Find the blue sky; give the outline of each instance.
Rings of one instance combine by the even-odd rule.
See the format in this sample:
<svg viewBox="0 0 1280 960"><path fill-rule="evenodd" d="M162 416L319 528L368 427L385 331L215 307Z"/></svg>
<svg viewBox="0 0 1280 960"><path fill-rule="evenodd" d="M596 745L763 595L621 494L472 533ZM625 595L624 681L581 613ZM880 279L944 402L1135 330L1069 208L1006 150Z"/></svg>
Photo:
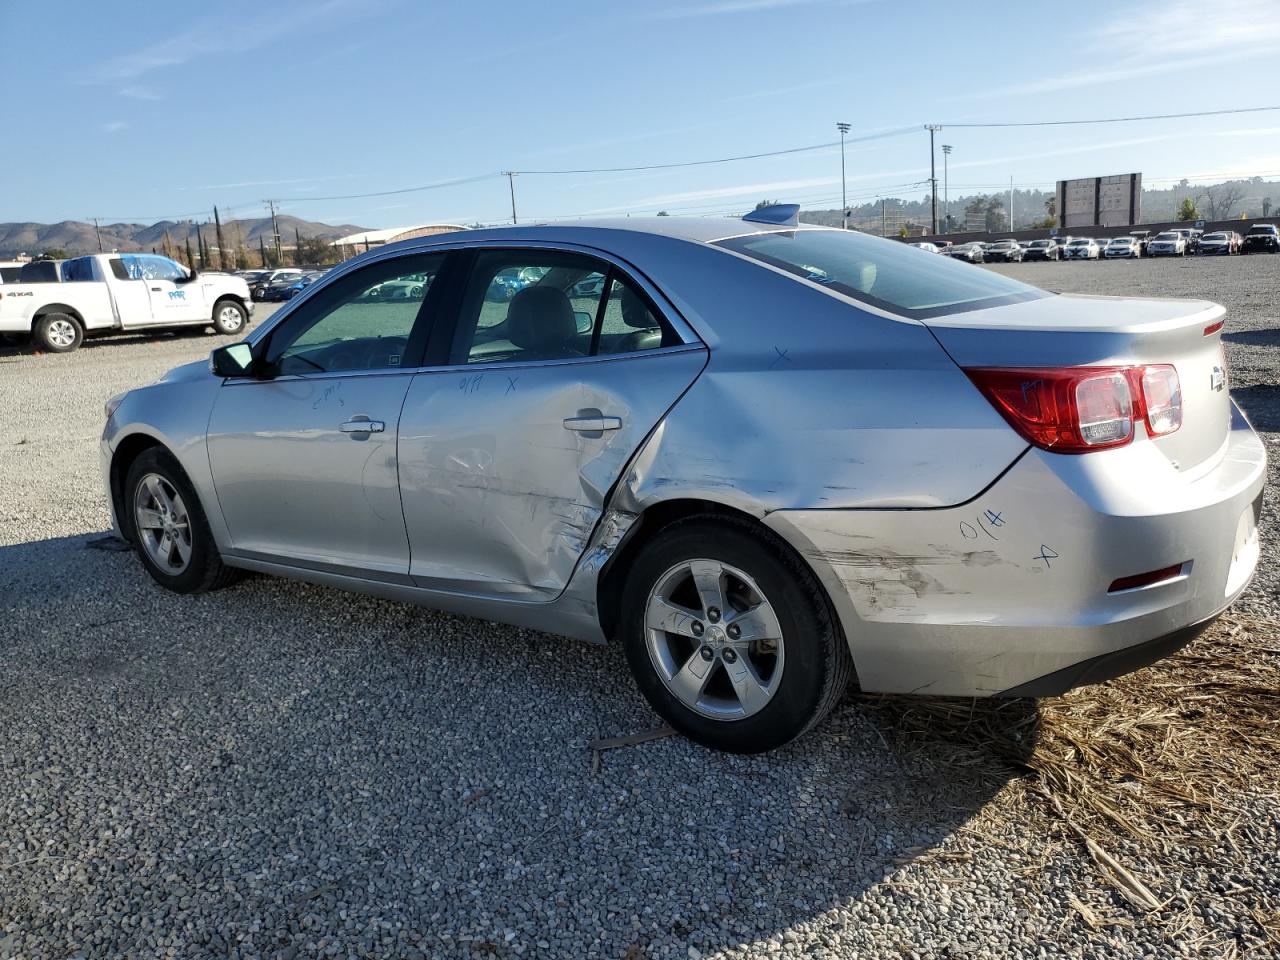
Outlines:
<svg viewBox="0 0 1280 960"><path fill-rule="evenodd" d="M431 221L492 222L510 216L506 179L497 177L432 190L360 199L320 198L387 191L503 171L633 166L771 151L833 141L837 119L852 123L851 139L914 127L911 131L847 146L850 200L923 194L929 156L923 124L1082 118L1280 105L1280 0L1085 0L1075 3L901 0L654 0L650 3L367 0L202 3L65 0L37 14L26 0L0 0L0 83L10 96L0 166L0 220L207 218L214 203L234 216L261 216L267 196L302 218L380 227ZM951 143L951 195L1009 184L1049 186L1059 178L1142 171L1148 180L1280 173L1280 111L1198 119L1071 127L941 130L937 143ZM767 196L820 207L840 204L839 155L835 148L757 160L672 170L605 174L522 174L515 181L521 219L656 211L701 214L738 211Z"/></svg>

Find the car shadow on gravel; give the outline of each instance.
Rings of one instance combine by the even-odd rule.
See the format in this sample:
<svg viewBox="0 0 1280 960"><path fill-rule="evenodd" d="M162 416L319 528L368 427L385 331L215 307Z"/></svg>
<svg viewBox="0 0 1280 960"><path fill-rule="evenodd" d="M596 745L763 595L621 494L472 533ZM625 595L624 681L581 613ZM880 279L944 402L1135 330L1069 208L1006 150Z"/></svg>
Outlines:
<svg viewBox="0 0 1280 960"><path fill-rule="evenodd" d="M524 955L676 956L736 947L771 949L799 936L817 948L834 909L844 924L885 924L919 898L884 881L904 864L928 856L974 818L1019 773L1016 758L957 749L977 711L1034 741L1035 704L1019 700L994 707L957 702L954 737L916 724L910 699L849 696L828 722L795 744L765 756L726 756L674 736L608 752L594 765L591 740L649 730L659 723L635 690L620 651L271 577L252 577L218 593L178 597L155 588L130 552L116 551L99 533L0 547L0 581L9 590L0 644L7 680L0 692L0 778L24 789L0 792L0 892L19 953L39 955L74 946L91 954L140 949L120 913L150 918L149 942L190 954L268 955L324 939L381 955Z"/></svg>
<svg viewBox="0 0 1280 960"><path fill-rule="evenodd" d="M1255 385L1253 386L1232 388L1231 393L1232 397L1244 412L1255 430L1271 433L1280 432L1280 385Z"/></svg>
<svg viewBox="0 0 1280 960"><path fill-rule="evenodd" d="M1227 342L1244 346L1256 346L1267 347L1280 346L1280 329L1274 328L1264 328L1223 333L1222 339Z"/></svg>

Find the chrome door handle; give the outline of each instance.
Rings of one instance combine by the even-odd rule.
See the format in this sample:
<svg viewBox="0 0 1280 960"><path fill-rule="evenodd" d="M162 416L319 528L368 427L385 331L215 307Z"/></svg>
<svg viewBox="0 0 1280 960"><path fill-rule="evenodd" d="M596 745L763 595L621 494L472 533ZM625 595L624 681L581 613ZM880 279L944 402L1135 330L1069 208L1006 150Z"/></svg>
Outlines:
<svg viewBox="0 0 1280 960"><path fill-rule="evenodd" d="M352 434L382 433L385 429L385 423L381 421L357 418L340 424L340 432Z"/></svg>
<svg viewBox="0 0 1280 960"><path fill-rule="evenodd" d="M150 287L151 291L156 292L162 292L162 288L160 287Z"/></svg>
<svg viewBox="0 0 1280 960"><path fill-rule="evenodd" d="M567 429L578 432L593 432L598 433L620 429L622 425L621 417L597 415L565 418L562 425Z"/></svg>

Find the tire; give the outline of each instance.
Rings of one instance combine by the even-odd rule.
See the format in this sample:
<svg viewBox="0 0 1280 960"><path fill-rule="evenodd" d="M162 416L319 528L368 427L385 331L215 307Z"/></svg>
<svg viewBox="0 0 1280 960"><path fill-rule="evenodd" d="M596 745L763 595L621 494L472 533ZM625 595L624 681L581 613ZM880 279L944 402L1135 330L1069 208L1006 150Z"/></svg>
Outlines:
<svg viewBox="0 0 1280 960"><path fill-rule="evenodd" d="M827 716L847 690L853 673L852 659L823 592L812 572L783 542L743 521L704 516L680 521L660 531L633 562L623 594L619 631L636 684L656 712L685 736L708 747L736 753L757 753L777 748L803 735ZM692 577L691 562L703 571L720 571L710 578L728 610L755 609L763 638L778 632L777 641L743 639L734 626L748 623L740 614L718 616L702 598ZM668 623L678 623L678 632L651 627L657 616L649 617L650 600L662 597ZM683 700L673 689L682 677L698 677ZM741 696L730 677L730 669L748 677ZM680 607L695 613L684 617Z"/></svg>
<svg viewBox="0 0 1280 960"><path fill-rule="evenodd" d="M213 325L217 333L224 335L234 335L243 331L247 325L248 315L244 306L235 300L223 299L215 303L212 317Z"/></svg>
<svg viewBox="0 0 1280 960"><path fill-rule="evenodd" d="M43 316L38 320L34 329L34 339L38 346L47 352L58 353L72 352L83 343L84 331L78 320L69 314L51 313Z"/></svg>
<svg viewBox="0 0 1280 960"><path fill-rule="evenodd" d="M181 467L168 451L153 446L140 454L130 466L124 486L123 517L143 565L158 585L180 594L200 593L222 588L240 578L242 572L222 562L197 495ZM164 529L157 527L143 528L142 506L157 524L165 497L174 507L168 512L173 525ZM175 563L164 565L152 554L162 545L164 537L171 537L168 555ZM185 526L186 556L180 550ZM158 486L164 497L154 494Z"/></svg>

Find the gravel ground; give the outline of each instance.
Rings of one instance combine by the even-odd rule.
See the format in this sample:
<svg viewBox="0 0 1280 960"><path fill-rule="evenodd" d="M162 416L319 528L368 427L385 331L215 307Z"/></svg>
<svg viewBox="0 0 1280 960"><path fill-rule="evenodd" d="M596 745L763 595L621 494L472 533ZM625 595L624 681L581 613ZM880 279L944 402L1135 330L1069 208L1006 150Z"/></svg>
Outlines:
<svg viewBox="0 0 1280 960"><path fill-rule="evenodd" d="M1242 904L1280 901L1280 816L1266 791L1241 793L1241 831L1150 859L1118 842L1110 848L1170 905L1157 916L1136 916L1014 772L998 760L959 763L949 738L915 735L894 721L895 705L848 699L830 722L798 744L761 758L724 757L673 736L604 753L596 770L589 741L652 729L657 722L632 685L621 652L278 579L254 577L215 595L177 598L154 587L133 555L101 547L108 523L96 458L103 400L209 350L213 337L99 340L66 357L0 352L0 581L5 613L0 630L0 960L10 957L674 957L1093 957L1242 956L1260 941ZM1014 265L1000 269L1052 289L1212 297L1227 304L1233 387L1274 449L1279 427L1280 333L1274 330L1280 256L1212 261ZM1261 574L1241 609L1277 620L1274 545L1267 540Z"/></svg>

